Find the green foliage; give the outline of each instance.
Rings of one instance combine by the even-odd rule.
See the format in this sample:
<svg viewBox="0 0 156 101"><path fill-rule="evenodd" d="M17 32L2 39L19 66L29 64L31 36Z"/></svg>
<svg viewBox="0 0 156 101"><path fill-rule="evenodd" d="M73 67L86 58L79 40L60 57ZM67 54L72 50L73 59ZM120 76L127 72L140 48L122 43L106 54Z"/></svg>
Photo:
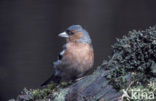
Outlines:
<svg viewBox="0 0 156 101"><path fill-rule="evenodd" d="M117 39L117 42L112 46L114 51L113 55L110 59L109 61L106 61L102 64L104 65L111 71L109 75L106 76L106 77L110 82L117 90L126 89L129 85L131 82L135 82L130 86L138 88L136 87L142 86L145 88L147 88L150 83L151 82L155 82L156 70L156 26L150 28L143 31L138 31L134 30L129 32L127 36L123 36L123 38L121 39ZM152 91L156 93L153 89L155 89L156 89L155 87L152 89L149 89Z"/></svg>
<svg viewBox="0 0 156 101"><path fill-rule="evenodd" d="M61 82L60 86L63 87L63 88L68 86L70 84L67 82Z"/></svg>
<svg viewBox="0 0 156 101"><path fill-rule="evenodd" d="M60 84L57 84L53 82L52 82L45 87L41 89L31 89L29 90L25 88L23 90L21 93L21 95L25 95L21 97L26 101L33 100L37 100L42 99L52 101L48 99L53 99L54 96L53 95L58 89L67 87L68 85L69 87L69 83L65 82L61 82Z"/></svg>

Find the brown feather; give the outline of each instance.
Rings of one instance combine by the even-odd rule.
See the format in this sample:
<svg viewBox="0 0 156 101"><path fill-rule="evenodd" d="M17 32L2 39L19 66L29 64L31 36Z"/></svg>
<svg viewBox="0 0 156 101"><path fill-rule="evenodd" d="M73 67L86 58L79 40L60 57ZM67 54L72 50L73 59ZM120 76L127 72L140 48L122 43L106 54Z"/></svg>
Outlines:
<svg viewBox="0 0 156 101"><path fill-rule="evenodd" d="M75 35L71 35L69 39L70 43L72 41L77 41L75 40L79 39L83 37L83 33L82 32L72 31L74 34Z"/></svg>

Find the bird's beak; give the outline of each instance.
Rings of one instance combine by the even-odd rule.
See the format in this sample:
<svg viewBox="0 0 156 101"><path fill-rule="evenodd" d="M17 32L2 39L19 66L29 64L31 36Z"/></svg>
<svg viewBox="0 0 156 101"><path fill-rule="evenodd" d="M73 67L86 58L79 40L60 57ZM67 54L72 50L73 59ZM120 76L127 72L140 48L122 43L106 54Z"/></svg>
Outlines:
<svg viewBox="0 0 156 101"><path fill-rule="evenodd" d="M58 35L60 37L69 38L69 35L65 32L63 32Z"/></svg>

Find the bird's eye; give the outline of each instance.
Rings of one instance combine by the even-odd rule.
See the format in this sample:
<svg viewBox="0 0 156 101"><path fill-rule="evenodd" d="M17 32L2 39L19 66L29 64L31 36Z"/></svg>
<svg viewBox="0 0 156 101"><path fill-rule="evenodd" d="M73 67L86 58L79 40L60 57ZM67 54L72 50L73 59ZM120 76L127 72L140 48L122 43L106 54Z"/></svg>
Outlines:
<svg viewBox="0 0 156 101"><path fill-rule="evenodd" d="M75 34L71 31L67 30L66 32L69 34L67 35L71 35Z"/></svg>
<svg viewBox="0 0 156 101"><path fill-rule="evenodd" d="M74 34L71 30L69 33L69 35L73 35Z"/></svg>

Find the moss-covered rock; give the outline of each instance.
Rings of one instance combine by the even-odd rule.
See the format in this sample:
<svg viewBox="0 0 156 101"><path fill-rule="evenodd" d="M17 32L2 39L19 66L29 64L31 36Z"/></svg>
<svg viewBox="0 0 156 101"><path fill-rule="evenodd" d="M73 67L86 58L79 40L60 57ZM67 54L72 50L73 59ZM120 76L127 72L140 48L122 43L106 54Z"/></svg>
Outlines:
<svg viewBox="0 0 156 101"><path fill-rule="evenodd" d="M123 38L121 39L117 39L117 42L112 46L114 51L113 55L110 59L109 61L105 61L102 65L106 65L107 69L111 71L109 75L106 76L106 77L115 88L120 91L120 90L128 88L129 84L131 87L129 88L137 88L139 89L141 87L152 92L156 94L156 90L155 92L156 86L156 77L155 79L156 73L156 26L150 28L143 31L138 31L134 30L129 32L127 36L123 36ZM151 83L155 83L155 87L153 84L152 88L148 86Z"/></svg>

